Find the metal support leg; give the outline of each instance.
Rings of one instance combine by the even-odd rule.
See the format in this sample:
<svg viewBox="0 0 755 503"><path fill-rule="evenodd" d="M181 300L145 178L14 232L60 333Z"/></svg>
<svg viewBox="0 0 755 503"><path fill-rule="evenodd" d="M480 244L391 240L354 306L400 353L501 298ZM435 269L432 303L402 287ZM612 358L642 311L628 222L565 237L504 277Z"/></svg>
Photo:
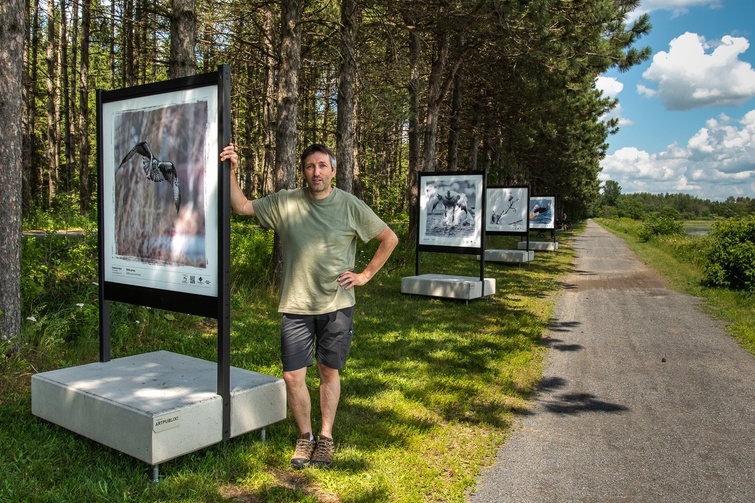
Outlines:
<svg viewBox="0 0 755 503"><path fill-rule="evenodd" d="M155 464L157 465L153 465L153 478L152 482L155 483L159 483L159 464Z"/></svg>
<svg viewBox="0 0 755 503"><path fill-rule="evenodd" d="M264 426L261 430L261 441L264 442L266 441L266 429Z"/></svg>

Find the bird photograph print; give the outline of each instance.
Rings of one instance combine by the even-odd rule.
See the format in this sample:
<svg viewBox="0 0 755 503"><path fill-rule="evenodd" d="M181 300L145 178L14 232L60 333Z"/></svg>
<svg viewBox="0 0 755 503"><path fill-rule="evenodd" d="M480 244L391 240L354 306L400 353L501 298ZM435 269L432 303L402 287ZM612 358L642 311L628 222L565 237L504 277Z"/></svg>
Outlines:
<svg viewBox="0 0 755 503"><path fill-rule="evenodd" d="M422 176L420 183L420 240L421 244L445 246L474 247L480 241L481 231L481 217L482 187L483 181L481 176L459 174L453 175Z"/></svg>
<svg viewBox="0 0 755 503"><path fill-rule="evenodd" d="M518 233L527 231L528 216L527 214L528 194L528 188L524 187L512 187L508 188L496 187L487 187L487 199L486 203L488 215L486 219L486 230L493 232L505 232Z"/></svg>
<svg viewBox="0 0 755 503"><path fill-rule="evenodd" d="M529 198L529 226L533 229L551 229L555 228L555 196L534 196Z"/></svg>
<svg viewBox="0 0 755 503"><path fill-rule="evenodd" d="M114 150L115 182L115 252L118 257L150 264L158 264L206 267L207 261L205 247L205 152L208 109L206 101L199 101L150 108L122 111L114 116L115 146Z"/></svg>

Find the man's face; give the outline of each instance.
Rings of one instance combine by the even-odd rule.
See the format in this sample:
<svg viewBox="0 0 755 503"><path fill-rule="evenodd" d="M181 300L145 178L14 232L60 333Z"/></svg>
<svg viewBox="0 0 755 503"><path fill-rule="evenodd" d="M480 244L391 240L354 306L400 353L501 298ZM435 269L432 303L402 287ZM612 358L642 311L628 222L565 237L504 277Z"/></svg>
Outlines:
<svg viewBox="0 0 755 503"><path fill-rule="evenodd" d="M323 152L313 152L304 160L304 177L307 183L309 194L316 199L320 199L325 197L330 194L331 188L331 181L335 174L336 170L332 168L328 154Z"/></svg>

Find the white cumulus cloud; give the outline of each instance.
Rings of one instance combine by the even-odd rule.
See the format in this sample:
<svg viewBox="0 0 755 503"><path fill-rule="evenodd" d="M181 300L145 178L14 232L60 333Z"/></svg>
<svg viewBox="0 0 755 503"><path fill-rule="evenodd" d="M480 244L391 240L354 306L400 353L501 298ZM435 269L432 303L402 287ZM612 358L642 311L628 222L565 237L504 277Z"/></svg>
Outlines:
<svg viewBox="0 0 755 503"><path fill-rule="evenodd" d="M599 76L595 81L595 87L602 92L603 96L607 98L616 99L623 89L624 88L624 84L614 77ZM617 118L619 126L624 126L631 125L635 122L627 118L622 116L622 108L620 103L617 103L615 107L600 119L604 121Z"/></svg>
<svg viewBox="0 0 755 503"><path fill-rule="evenodd" d="M742 37L725 36L719 41L708 42L703 36L688 32L670 41L668 52L660 51L653 56L651 66L642 74L643 78L657 83L657 90L641 84L637 91L646 96L658 95L668 110L686 110L697 108L716 106L740 106L755 95L755 71L749 63L740 60L739 56L749 48L749 41Z"/></svg>
<svg viewBox="0 0 755 503"><path fill-rule="evenodd" d="M642 0L639 7L634 12L630 13L629 20L636 20L640 15L657 10L663 10L672 12L672 18L678 17L687 13L690 7L708 7L712 9L722 8L722 0Z"/></svg>
<svg viewBox="0 0 755 503"><path fill-rule="evenodd" d="M602 163L601 180L613 180L619 183L623 193L648 192L655 193L688 193L702 199L723 199L730 196L752 196L755 192L755 109L736 120L724 114L709 120L687 141L686 145L671 144L661 153L651 153L632 147L625 147L606 157Z"/></svg>

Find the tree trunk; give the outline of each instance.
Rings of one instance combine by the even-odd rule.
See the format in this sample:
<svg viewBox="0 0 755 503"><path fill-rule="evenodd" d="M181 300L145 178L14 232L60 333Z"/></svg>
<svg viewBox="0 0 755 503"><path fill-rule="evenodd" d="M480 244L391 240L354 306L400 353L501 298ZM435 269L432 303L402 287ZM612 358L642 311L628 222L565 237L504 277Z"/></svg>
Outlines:
<svg viewBox="0 0 755 503"><path fill-rule="evenodd" d="M352 193L356 159L355 152L355 85L357 71L356 56L356 34L360 16L360 10L357 0L341 0L341 41L340 46L341 58L339 74L337 102L337 120L336 145L338 160L338 166L336 177L337 186L343 190Z"/></svg>
<svg viewBox="0 0 755 503"><path fill-rule="evenodd" d="M71 79L72 71L69 62L69 54L67 9L66 0L61 0L61 16L59 44L59 53L60 67L59 78L61 93L60 93L62 104L61 108L63 131L64 136L63 140L65 164L63 168L63 189L67 194L71 189L74 176L74 147L75 129L72 121L75 101L72 97L75 93L76 88ZM78 22L76 15L78 7L78 2L74 2L74 12L70 23L74 30L73 40L75 40L76 29ZM76 60L76 45L71 50L71 57Z"/></svg>
<svg viewBox="0 0 755 503"><path fill-rule="evenodd" d="M409 63L411 67L411 74L409 84L409 116L408 127L409 175L407 179L408 186L407 191L409 222L408 235L410 243L415 243L418 226L418 217L419 197L418 193L419 173L421 169L419 125L420 121L420 94L419 90L420 82L419 76L420 72L419 64L420 54L420 38L415 28L409 30ZM409 22L408 25L413 26L414 22Z"/></svg>
<svg viewBox="0 0 755 503"><path fill-rule="evenodd" d="M300 22L302 7L302 0L284 0L281 5L281 39L278 78L279 82L277 112L275 190L294 188L297 165L297 140L298 85L301 62L301 29ZM282 266L282 251L277 233L274 240L274 251L273 256L275 281L279 283Z"/></svg>
<svg viewBox="0 0 755 503"><path fill-rule="evenodd" d="M269 6L264 7L263 18L263 30L265 35L263 39L264 55L264 77L263 132L264 158L263 169L262 194L268 194L275 190L273 174L275 163L275 142L276 120L275 111L276 95L275 62L273 41L274 37L273 7Z"/></svg>
<svg viewBox="0 0 755 503"><path fill-rule="evenodd" d="M462 104L463 90L463 80L460 73L457 72L454 81L451 118L449 128L447 148L447 165L449 173L458 171L458 164L459 140L461 125Z"/></svg>
<svg viewBox="0 0 755 503"><path fill-rule="evenodd" d="M170 36L170 47L169 78L175 78L196 75L196 59L194 50L196 35L196 17L194 0L172 0L172 10Z"/></svg>
<svg viewBox="0 0 755 503"><path fill-rule="evenodd" d="M440 107L445 91L443 87L443 79L448 59L448 53L450 41L450 36L448 32L444 31L436 37L436 56L433 62L428 82L427 105L423 127L423 158L422 172L435 172L435 159Z"/></svg>
<svg viewBox="0 0 755 503"><path fill-rule="evenodd" d="M137 84L138 77L136 67L136 62L137 56L135 48L135 40L134 13L135 11L134 0L125 0L123 8L123 33L122 50L123 71L121 72L123 79L123 87L133 86ZM116 13L113 10L114 22ZM117 33L113 25L113 33Z"/></svg>
<svg viewBox="0 0 755 503"><path fill-rule="evenodd" d="M115 31L116 10L115 8L116 2L111 0L110 5L110 12L109 23L110 33L114 35L109 38L109 60L110 82L115 83L116 69L116 53L115 48L118 41L115 36L116 30ZM115 84L114 87L118 87Z"/></svg>
<svg viewBox="0 0 755 503"><path fill-rule="evenodd" d="M0 311L0 338L5 340L18 336L21 330L21 260L22 176L21 172L23 91L22 78L24 74L23 59L25 29L24 24L25 5L23 0L4 0L0 8L0 45L3 49L0 53L0 103L0 130L3 140L0 144L0 179L0 214L4 215L0 221Z"/></svg>
<svg viewBox="0 0 755 503"><path fill-rule="evenodd" d="M82 5L81 40L81 64L79 74L80 81L79 92L79 113L78 122L80 134L78 138L79 150L79 192L80 211L83 216L89 212L90 195L89 182L89 154L90 146L87 132L89 125L88 115L89 111L88 104L89 80L89 43L91 23L91 0L83 0Z"/></svg>
<svg viewBox="0 0 755 503"><path fill-rule="evenodd" d="M282 11L281 36L278 78L279 83L277 109L276 154L276 190L295 187L295 179L297 164L297 117L299 96L298 91L299 75L301 63L301 32L300 21L302 6L301 0L285 0L281 6Z"/></svg>
<svg viewBox="0 0 755 503"><path fill-rule="evenodd" d="M38 55L39 9L38 0L35 0L34 4L27 6L26 13L32 8L32 16L29 42L25 50L26 54L26 70L24 74L25 81L24 86L24 115L23 132L24 137L22 146L23 152L21 160L22 164L22 201L23 215L28 215L31 210L33 201L38 193L40 176L38 163L33 162L34 156L34 145L36 113L36 84L38 76L38 70L37 59Z"/></svg>
<svg viewBox="0 0 755 503"><path fill-rule="evenodd" d="M47 74L46 79L47 101L47 131L48 191L47 198L49 206L57 194L59 162L57 152L58 138L57 107L56 103L57 99L56 79L57 63L57 54L55 44L56 35L55 28L55 15L54 2L50 1L47 4L47 47L46 52Z"/></svg>

